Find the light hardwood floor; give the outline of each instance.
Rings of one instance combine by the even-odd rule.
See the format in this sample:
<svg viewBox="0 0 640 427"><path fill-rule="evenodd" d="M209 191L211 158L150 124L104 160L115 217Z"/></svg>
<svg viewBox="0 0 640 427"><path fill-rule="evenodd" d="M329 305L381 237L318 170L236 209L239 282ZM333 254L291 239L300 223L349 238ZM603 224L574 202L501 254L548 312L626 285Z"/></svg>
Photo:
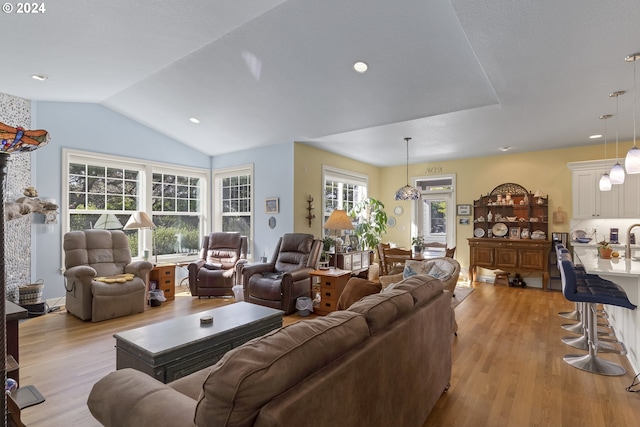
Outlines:
<svg viewBox="0 0 640 427"><path fill-rule="evenodd" d="M640 426L640 394L624 391L635 376L625 358L615 355L603 355L607 359L623 363L629 372L624 377L605 377L580 371L565 364L562 360L563 354L573 352L559 340L567 334L560 326L564 321L556 313L573 308L558 291L548 293L535 289L498 287L488 284L475 284L476 289L456 309L459 328L458 337L453 338L453 374L450 389L439 401L424 426L606 426ZM148 308L143 314L97 323L83 322L65 313L52 313L28 320L20 325L21 384L36 386L46 399L44 403L23 410L22 419L30 427L99 426L87 410L86 399L92 384L115 368L114 333L170 318L201 311L234 301L217 299L196 299L185 293L178 293L175 301L156 308ZM285 317L285 325L301 319L298 315Z"/></svg>

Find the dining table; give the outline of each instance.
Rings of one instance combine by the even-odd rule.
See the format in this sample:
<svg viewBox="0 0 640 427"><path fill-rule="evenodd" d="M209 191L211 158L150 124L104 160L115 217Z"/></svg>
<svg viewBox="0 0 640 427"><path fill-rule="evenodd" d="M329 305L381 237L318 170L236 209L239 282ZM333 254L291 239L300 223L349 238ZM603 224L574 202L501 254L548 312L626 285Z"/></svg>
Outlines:
<svg viewBox="0 0 640 427"><path fill-rule="evenodd" d="M446 252L443 249L438 251L424 251L419 253L413 252L409 254L404 255L398 254L387 254L385 251L384 257L387 263L393 263L404 264L408 260L427 260L435 258L444 257Z"/></svg>

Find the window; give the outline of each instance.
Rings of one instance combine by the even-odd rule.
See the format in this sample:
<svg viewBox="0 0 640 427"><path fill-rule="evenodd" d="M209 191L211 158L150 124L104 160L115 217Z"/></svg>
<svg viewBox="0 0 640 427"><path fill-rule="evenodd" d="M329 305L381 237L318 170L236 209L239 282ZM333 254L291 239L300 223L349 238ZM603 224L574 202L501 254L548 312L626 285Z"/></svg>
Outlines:
<svg viewBox="0 0 640 427"><path fill-rule="evenodd" d="M144 211L150 214L156 227L151 233L146 230L123 230L128 236L133 257L141 256L143 250L169 259L172 255L198 253L201 237L206 227L206 191L208 174L206 170L148 162L141 164L139 160L64 149L64 155L67 187L64 193L62 222L66 230L79 230L97 228L122 229L134 211ZM111 220L105 225L107 214Z"/></svg>
<svg viewBox="0 0 640 427"><path fill-rule="evenodd" d="M335 209L343 209L349 212L358 203L367 197L367 177L356 173L337 169L332 167L324 166L323 171L324 192L323 197L323 225Z"/></svg>
<svg viewBox="0 0 640 427"><path fill-rule="evenodd" d="M253 230L252 226L253 222L253 165L239 167L221 170L214 172L215 192L215 209L214 216L215 220L214 229L225 232L230 231L236 231L248 238L248 252L252 253Z"/></svg>
<svg viewBox="0 0 640 427"><path fill-rule="evenodd" d="M158 255L181 253L191 254L199 251L201 233L200 232L201 192L200 188L202 177L177 174L172 171L165 171L152 173L152 204L153 220L158 228L154 232L155 244Z"/></svg>

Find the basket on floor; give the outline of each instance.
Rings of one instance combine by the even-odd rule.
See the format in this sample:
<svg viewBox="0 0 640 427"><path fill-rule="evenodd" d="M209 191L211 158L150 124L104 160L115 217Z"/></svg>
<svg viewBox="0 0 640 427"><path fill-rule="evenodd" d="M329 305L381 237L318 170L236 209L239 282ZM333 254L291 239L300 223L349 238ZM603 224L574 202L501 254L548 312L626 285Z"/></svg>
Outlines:
<svg viewBox="0 0 640 427"><path fill-rule="evenodd" d="M19 305L28 305L40 303L42 298L43 292L44 284L43 280L38 280L37 282L32 284L22 285L18 287L19 295Z"/></svg>

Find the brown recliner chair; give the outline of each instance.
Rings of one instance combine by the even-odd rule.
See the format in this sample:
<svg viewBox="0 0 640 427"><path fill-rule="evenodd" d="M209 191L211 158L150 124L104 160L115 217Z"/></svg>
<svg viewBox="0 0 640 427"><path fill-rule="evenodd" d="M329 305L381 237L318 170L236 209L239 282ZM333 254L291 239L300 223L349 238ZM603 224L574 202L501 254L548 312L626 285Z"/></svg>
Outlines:
<svg viewBox="0 0 640 427"><path fill-rule="evenodd" d="M296 310L295 305L297 297L310 297L311 291L311 282L309 273L317 267L322 249L322 241L314 238L313 234L289 233L280 238L270 262L263 264L246 265L242 270L242 283L244 287L244 300L248 302L282 310L288 315Z"/></svg>
<svg viewBox="0 0 640 427"><path fill-rule="evenodd" d="M247 246L247 236L242 236L237 232L215 232L203 238L202 247L199 260L188 265L190 293L194 296L203 297L235 295L232 289L235 283L235 274L237 264L246 262Z"/></svg>
<svg viewBox="0 0 640 427"><path fill-rule="evenodd" d="M121 230L91 230L67 232L64 236L65 265L66 311L84 320L100 321L144 311L147 273L154 267L150 262L144 261L132 262L128 239ZM126 274L132 275L130 280L112 282L114 276Z"/></svg>

